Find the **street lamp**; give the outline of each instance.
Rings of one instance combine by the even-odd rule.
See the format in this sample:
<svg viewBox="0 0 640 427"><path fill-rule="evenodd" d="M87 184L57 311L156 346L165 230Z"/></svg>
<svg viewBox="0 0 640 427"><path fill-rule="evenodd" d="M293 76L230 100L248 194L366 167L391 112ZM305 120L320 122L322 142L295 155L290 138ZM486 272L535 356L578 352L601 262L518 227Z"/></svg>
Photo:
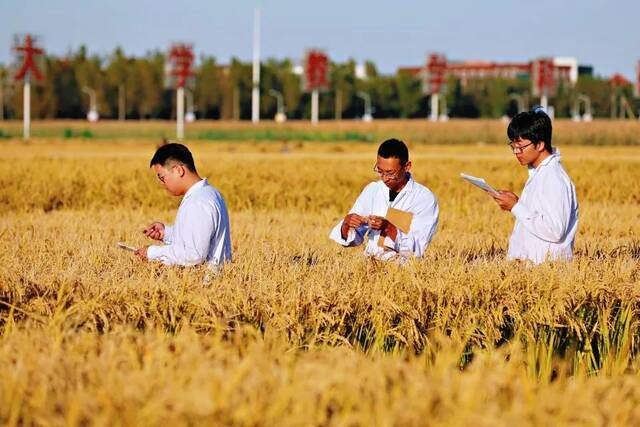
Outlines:
<svg viewBox="0 0 640 427"><path fill-rule="evenodd" d="M523 95L515 93L511 93L508 98L515 100L517 104L517 112L520 113L524 111L525 111L525 100Z"/></svg>
<svg viewBox="0 0 640 427"><path fill-rule="evenodd" d="M583 115L582 116L582 120L586 122L590 122L593 120L591 102L590 98L586 95L582 94L578 94L578 99L584 103L585 107L585 111Z"/></svg>
<svg viewBox="0 0 640 427"><path fill-rule="evenodd" d="M369 94L363 91L358 91L357 96L364 100L364 113L361 119L365 122L370 122L373 120L372 113L371 102L371 98Z"/></svg>
<svg viewBox="0 0 640 427"><path fill-rule="evenodd" d="M279 91L270 88L269 93L270 95L276 98L277 106L277 111L275 117L275 121L278 123L282 123L286 121L286 116L284 107L283 96Z"/></svg>
<svg viewBox="0 0 640 427"><path fill-rule="evenodd" d="M185 88L185 95L187 107L187 111L185 115L185 121L188 123L193 123L196 119L196 117L194 111L193 93L189 89Z"/></svg>
<svg viewBox="0 0 640 427"><path fill-rule="evenodd" d="M87 120L90 122L97 122L99 118L99 115L97 111L96 98L96 94L94 90L86 86L82 87L82 91L88 95L90 99L90 106L89 110L87 114Z"/></svg>
<svg viewBox="0 0 640 427"><path fill-rule="evenodd" d="M589 122L593 119L592 115L591 100L587 95L583 94L577 94L574 103L572 115L572 120L577 122L581 121ZM584 102L584 114L580 115L581 106Z"/></svg>
<svg viewBox="0 0 640 427"><path fill-rule="evenodd" d="M440 114L438 118L439 122L446 122L449 120L446 95L441 97L440 102Z"/></svg>

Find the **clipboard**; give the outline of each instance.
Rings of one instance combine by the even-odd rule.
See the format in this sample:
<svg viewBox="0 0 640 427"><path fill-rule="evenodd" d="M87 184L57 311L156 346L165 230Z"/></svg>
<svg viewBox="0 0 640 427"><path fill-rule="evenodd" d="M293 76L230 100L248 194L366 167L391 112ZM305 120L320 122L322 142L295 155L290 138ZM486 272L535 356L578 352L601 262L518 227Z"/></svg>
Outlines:
<svg viewBox="0 0 640 427"><path fill-rule="evenodd" d="M487 192L492 193L497 193L497 190L496 190L491 186L482 178L480 178L476 177L462 173L460 175L463 179Z"/></svg>
<svg viewBox="0 0 640 427"><path fill-rule="evenodd" d="M386 219L399 230L405 233L409 232L413 217L413 213L389 207L385 216L385 220ZM377 245L384 248L391 249L393 248L388 248L384 245L385 237L381 235L378 239Z"/></svg>
<svg viewBox="0 0 640 427"><path fill-rule="evenodd" d="M404 233L408 233L409 232L413 217L413 213L389 207L385 218L392 224L397 228Z"/></svg>
<svg viewBox="0 0 640 427"><path fill-rule="evenodd" d="M134 252L137 250L136 248L121 242L117 242L116 245L118 247L125 250L129 251Z"/></svg>

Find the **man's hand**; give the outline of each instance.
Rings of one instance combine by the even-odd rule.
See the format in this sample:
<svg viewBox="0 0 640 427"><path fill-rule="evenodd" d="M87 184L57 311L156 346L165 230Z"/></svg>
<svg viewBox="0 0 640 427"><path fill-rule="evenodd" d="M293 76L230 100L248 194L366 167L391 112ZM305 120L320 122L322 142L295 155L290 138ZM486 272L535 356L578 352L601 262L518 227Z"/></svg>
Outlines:
<svg viewBox="0 0 640 427"><path fill-rule="evenodd" d="M386 225L384 229L382 231L382 235L389 237L389 238L395 242L397 237L397 229L394 225L387 221L386 220Z"/></svg>
<svg viewBox="0 0 640 427"><path fill-rule="evenodd" d="M149 246L142 246L134 252L135 255L139 257L143 260L148 260L147 251Z"/></svg>
<svg viewBox="0 0 640 427"><path fill-rule="evenodd" d="M510 191L502 190L498 190L498 193L489 193L500 207L502 209L506 211L511 211L512 207L517 203L519 199L517 195Z"/></svg>
<svg viewBox="0 0 640 427"><path fill-rule="evenodd" d="M341 229L341 234L343 239L346 240L348 233L350 228L357 228L366 222L366 219L358 214L353 213L345 216Z"/></svg>
<svg viewBox="0 0 640 427"><path fill-rule="evenodd" d="M380 230L382 235L391 238L394 242L397 237L397 228L386 219L384 217L374 216L369 216L369 224L372 230Z"/></svg>
<svg viewBox="0 0 640 427"><path fill-rule="evenodd" d="M377 216L372 215L368 217L368 222L371 229L376 230L383 230L389 223L385 218L378 216Z"/></svg>
<svg viewBox="0 0 640 427"><path fill-rule="evenodd" d="M152 239L161 241L164 237L165 227L163 223L158 222L154 222L146 228L143 232L146 236Z"/></svg>

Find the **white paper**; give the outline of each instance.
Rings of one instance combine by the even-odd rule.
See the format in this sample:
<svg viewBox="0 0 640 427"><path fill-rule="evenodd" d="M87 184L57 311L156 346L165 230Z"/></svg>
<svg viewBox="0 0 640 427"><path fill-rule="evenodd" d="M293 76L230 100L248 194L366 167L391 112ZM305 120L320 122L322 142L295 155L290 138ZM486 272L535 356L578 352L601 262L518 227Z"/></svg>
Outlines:
<svg viewBox="0 0 640 427"><path fill-rule="evenodd" d="M135 252L137 249L133 247L128 245L121 242L117 242L117 246L122 249L130 251Z"/></svg>
<svg viewBox="0 0 640 427"><path fill-rule="evenodd" d="M484 179L461 173L461 177L466 180L472 184L477 186L485 191L492 193L497 193L497 191L487 183Z"/></svg>

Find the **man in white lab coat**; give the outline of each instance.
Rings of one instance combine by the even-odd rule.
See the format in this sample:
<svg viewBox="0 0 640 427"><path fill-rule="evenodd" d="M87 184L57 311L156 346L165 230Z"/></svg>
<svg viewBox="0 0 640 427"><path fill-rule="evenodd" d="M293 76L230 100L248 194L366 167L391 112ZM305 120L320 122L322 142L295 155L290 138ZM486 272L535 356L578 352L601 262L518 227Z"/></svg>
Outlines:
<svg viewBox="0 0 640 427"><path fill-rule="evenodd" d="M145 235L155 240L162 241L164 245L145 246L137 250L136 254L143 259L161 262L166 265L175 265L188 266L206 263L211 267L220 268L224 262L231 262L231 247L229 217L225 202L220 192L209 184L206 178L201 178L197 172L191 152L183 144L172 143L160 146L149 163L169 193L175 196L183 196L173 225L154 222L143 231Z"/></svg>
<svg viewBox="0 0 640 427"><path fill-rule="evenodd" d="M524 112L515 116L510 123L507 131L510 146L520 164L528 167L529 177L520 197L510 191L500 190L492 195L501 208L512 213L516 220L509 244L508 259L529 260L536 264L549 260L567 260L572 258L574 245L578 224L578 203L574 185L560 162L560 154L551 146L552 128L551 120L539 106L531 112Z"/></svg>
<svg viewBox="0 0 640 427"><path fill-rule="evenodd" d="M406 144L396 139L390 139L380 144L374 171L381 179L366 186L347 215L332 230L329 237L344 247L357 246L366 241L365 254L376 258L385 260L399 257L405 259L411 256L421 257L435 234L438 222L439 210L437 200L431 191L424 186L414 181L410 171L412 166ZM411 214L410 228L404 232L385 218L390 207Z"/></svg>

